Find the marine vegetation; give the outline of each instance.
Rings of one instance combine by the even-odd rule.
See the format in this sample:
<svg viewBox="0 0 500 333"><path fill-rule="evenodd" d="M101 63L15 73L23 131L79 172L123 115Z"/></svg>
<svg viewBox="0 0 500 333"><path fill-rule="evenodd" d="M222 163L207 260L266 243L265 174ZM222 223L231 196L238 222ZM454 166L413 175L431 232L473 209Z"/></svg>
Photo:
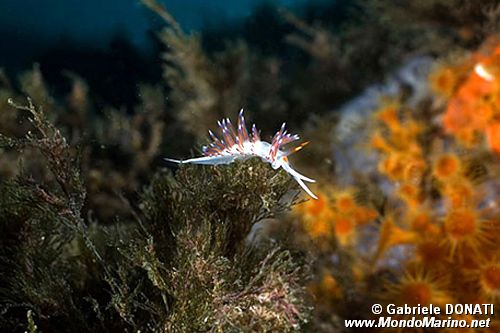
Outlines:
<svg viewBox="0 0 500 333"><path fill-rule="evenodd" d="M187 33L159 1L141 0L164 24L155 34L163 79L157 82L133 82L138 91L133 104L121 107L102 99L92 91L97 88L77 70L64 70L65 92L53 88L43 61L15 76L0 70L0 331L9 332L350 332L345 319L379 319L372 312L372 304L403 306L493 304L496 311L491 316L452 314L452 320L490 319L490 327L462 329L458 332L498 332L500 328L500 43L500 7L496 1L334 1L287 11L263 4L239 24L208 27L199 32ZM229 120L239 109L265 133L280 128L269 140L254 127L248 131L241 111L236 130ZM282 121L312 143L299 154L291 154L304 146L285 148L300 137L286 132ZM379 328L373 332L456 332L453 327L426 329ZM220 118L221 137L210 131ZM291 164L312 178L300 175ZM407 318L399 313L393 319Z"/></svg>
<svg viewBox="0 0 500 333"><path fill-rule="evenodd" d="M260 162L252 161L224 169L206 169L202 172L195 167L181 167L175 175L165 170L156 174L149 186L142 191L138 211L133 210L135 223L107 227L83 218L83 208L87 194L78 165L78 155L58 130L46 118L43 112L29 100L27 106L10 103L21 111L26 111L34 129L21 138L1 137L2 147L18 149L34 148L43 156L53 178L45 184L23 174L2 184L1 214L6 244L2 251L13 251L13 261L3 263L2 280L3 326L16 330L10 318L20 311L29 311L40 330L109 330L224 331L240 328L264 331L290 331L301 326L308 319L305 292L300 283L307 271L307 265L283 246L271 245L264 251L245 247L245 238L256 222L282 213L296 199L288 194L292 185L285 175L273 175L274 171Z"/></svg>

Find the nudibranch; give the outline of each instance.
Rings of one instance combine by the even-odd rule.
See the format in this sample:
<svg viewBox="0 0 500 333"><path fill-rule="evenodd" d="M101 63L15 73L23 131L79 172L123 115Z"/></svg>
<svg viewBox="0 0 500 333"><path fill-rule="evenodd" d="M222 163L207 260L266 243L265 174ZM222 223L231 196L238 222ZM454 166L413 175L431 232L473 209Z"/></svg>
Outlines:
<svg viewBox="0 0 500 333"><path fill-rule="evenodd" d="M247 131L242 109L239 114L237 128L236 132L228 117L218 123L222 133L222 139L219 139L213 132L209 130L209 134L212 141L209 145L203 146L202 151L204 156L200 157L183 160L165 158L165 160L176 163L185 163L207 165L229 164L237 160L244 160L255 156L259 157L264 161L270 163L273 169L282 168L294 178L297 182L312 198L317 199L317 197L307 186L303 181L314 183L314 180L299 173L291 167L288 158L289 155L302 149L308 142L303 143L297 147L287 150L283 150L282 147L290 143L300 139L298 135L289 134L285 129L286 124L284 122L280 129L273 137L271 143L261 140L259 132L253 123L251 135Z"/></svg>

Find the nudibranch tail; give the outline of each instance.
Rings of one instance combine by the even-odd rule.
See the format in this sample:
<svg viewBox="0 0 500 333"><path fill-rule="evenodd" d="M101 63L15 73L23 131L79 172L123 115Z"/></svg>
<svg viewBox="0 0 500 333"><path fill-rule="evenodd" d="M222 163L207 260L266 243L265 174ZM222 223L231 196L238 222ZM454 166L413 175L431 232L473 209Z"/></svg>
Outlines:
<svg viewBox="0 0 500 333"><path fill-rule="evenodd" d="M202 147L203 156L184 160L180 160L167 158L164 160L180 164L185 163L208 165L228 164L233 162L238 159L245 159L253 156L257 156L266 161L272 164L274 169L281 167L293 177L304 190L308 194L315 199L317 198L306 185L303 181L310 182L315 182L315 180L302 175L293 169L289 164L287 156L302 149L308 142L303 143L300 145L287 151L280 149L285 145L300 139L298 135L289 134L285 129L286 125L284 122L280 129L274 136L271 143L261 141L259 132L254 124L252 125L251 136L248 132L243 114L242 108L238 116L237 129L234 128L229 118L217 122L222 134L221 138L217 137L213 132L209 130L209 134L211 141L208 145Z"/></svg>
<svg viewBox="0 0 500 333"><path fill-rule="evenodd" d="M178 163L176 164L181 164L182 162L181 160L168 158L165 158L163 159L169 162Z"/></svg>
<svg viewBox="0 0 500 333"><path fill-rule="evenodd" d="M195 158L188 159L184 160L179 160L175 159L165 158L165 160L171 162L179 164L191 164L210 165L229 164L233 162L237 159L237 156L225 155L222 155L218 156L206 156Z"/></svg>

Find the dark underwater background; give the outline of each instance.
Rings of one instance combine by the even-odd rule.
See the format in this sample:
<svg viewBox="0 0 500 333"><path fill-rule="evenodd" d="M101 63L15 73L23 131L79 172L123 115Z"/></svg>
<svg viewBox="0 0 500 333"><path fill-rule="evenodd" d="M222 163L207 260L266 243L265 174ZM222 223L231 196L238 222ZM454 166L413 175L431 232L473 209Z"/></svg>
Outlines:
<svg viewBox="0 0 500 333"><path fill-rule="evenodd" d="M412 316L386 313L386 306L439 306L462 304L500 306L500 34L500 5L494 0L428 0L424 1L352 0L203 1L199 0L37 1L0 0L0 332L460 332L499 332L499 314L463 313L435 316L449 326L441 328L347 328L347 319L371 320L390 315L395 324ZM248 127L255 122L262 140L269 142L282 125L309 145L290 157L292 167L317 182L307 184L319 198L309 197L290 174L257 157L223 165L209 166L168 163L164 158L185 159L202 155L202 146L209 143L208 130L222 137L216 122L228 117L236 124L239 110L243 108ZM487 328L455 328L475 321L488 320ZM372 304L382 304L383 315L372 314Z"/></svg>

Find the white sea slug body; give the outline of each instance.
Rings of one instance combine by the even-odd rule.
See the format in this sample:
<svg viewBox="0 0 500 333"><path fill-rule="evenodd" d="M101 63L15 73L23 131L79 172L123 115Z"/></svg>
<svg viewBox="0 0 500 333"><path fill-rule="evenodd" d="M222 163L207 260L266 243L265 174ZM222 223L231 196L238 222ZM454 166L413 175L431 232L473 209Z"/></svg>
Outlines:
<svg viewBox="0 0 500 333"><path fill-rule="evenodd" d="M261 140L259 133L253 124L251 136L247 130L243 114L243 109L239 112L237 131L234 128L228 118L218 122L220 128L222 133L222 139L219 139L212 131L208 131L212 141L209 145L203 147L203 152L204 156L185 160L179 160L166 158L167 161L178 163L185 163L209 165L228 164L238 160L242 160L257 156L263 160L271 164L274 169L282 168L291 175L306 192L316 200L317 197L307 186L304 182L315 182L315 180L302 175L293 169L289 164L288 155L300 150L307 142L289 150L280 149L285 145L300 139L298 135L292 135L287 133L284 122L281 128L274 136L271 143L266 142Z"/></svg>

